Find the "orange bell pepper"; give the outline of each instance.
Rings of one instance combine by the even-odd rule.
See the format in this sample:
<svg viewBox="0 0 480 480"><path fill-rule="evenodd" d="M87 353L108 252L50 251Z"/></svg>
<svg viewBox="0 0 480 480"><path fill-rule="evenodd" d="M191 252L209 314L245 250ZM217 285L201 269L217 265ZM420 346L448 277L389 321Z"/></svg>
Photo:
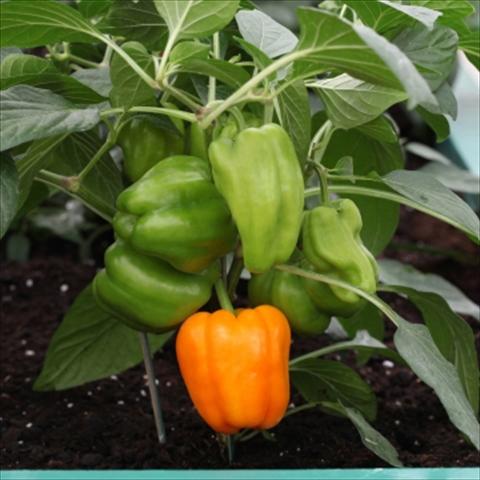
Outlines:
<svg viewBox="0 0 480 480"><path fill-rule="evenodd" d="M182 375L192 400L200 415L215 431L226 434L235 433L243 428L266 429L273 427L282 419L289 402L289 384L288 365L291 333L287 319L281 311L269 305L263 305L253 309L244 309L234 314L226 310L219 310L213 313L199 312L189 317L180 328L176 343L177 357Z"/></svg>

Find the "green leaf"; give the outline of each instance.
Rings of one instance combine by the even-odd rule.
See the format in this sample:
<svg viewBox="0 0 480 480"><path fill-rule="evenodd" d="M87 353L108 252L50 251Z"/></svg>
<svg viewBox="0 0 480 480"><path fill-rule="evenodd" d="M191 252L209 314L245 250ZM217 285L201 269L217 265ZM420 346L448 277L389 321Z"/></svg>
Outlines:
<svg viewBox="0 0 480 480"><path fill-rule="evenodd" d="M352 339L358 332L363 330L368 332L375 339L382 341L384 337L385 325L381 313L375 306L368 302L361 310L351 317L344 319L340 318L339 320L342 326Z"/></svg>
<svg viewBox="0 0 480 480"><path fill-rule="evenodd" d="M446 301L441 297L434 293L418 292L412 288L403 287L396 287L396 291L407 295L410 301L418 307L436 345L444 357L455 366L459 377L465 390L468 399L475 413L478 414L479 406L479 375L478 360L476 351L474 334L468 323L452 311Z"/></svg>
<svg viewBox="0 0 480 480"><path fill-rule="evenodd" d="M407 106L412 110L417 104L437 106L437 101L430 89L428 84L402 50L399 49L395 44L391 43L373 30L361 24L354 24L355 31L369 47L373 49L397 77L408 94Z"/></svg>
<svg viewBox="0 0 480 480"><path fill-rule="evenodd" d="M38 391L53 390L63 390L119 373L140 363L143 357L139 342L138 333L126 326L118 320L98 307L92 292L92 287L88 286L77 298L54 335L49 346L42 370L34 385L34 389ZM153 351L160 349L170 337L171 333L162 335L149 335L150 344Z"/></svg>
<svg viewBox="0 0 480 480"><path fill-rule="evenodd" d="M347 408L342 406L345 412L345 413L352 422L360 435L363 445L389 464L395 467L402 467L403 463L399 460L397 452L391 443L368 423L360 412L351 408Z"/></svg>
<svg viewBox="0 0 480 480"><path fill-rule="evenodd" d="M444 141L448 138L450 133L450 129L448 121L444 115L436 114L430 112L424 108L418 106L416 110L422 118L432 129L435 133L437 142L440 143Z"/></svg>
<svg viewBox="0 0 480 480"><path fill-rule="evenodd" d="M0 214L0 238L2 238L7 231L9 226L15 215L17 206L18 194L18 177L15 162L8 153L2 152L0 155L0 203L1 207Z"/></svg>
<svg viewBox="0 0 480 480"><path fill-rule="evenodd" d="M467 56L471 63L478 69L480 69L480 30L477 28L465 35L462 35L460 39L459 46L464 52Z"/></svg>
<svg viewBox="0 0 480 480"><path fill-rule="evenodd" d="M297 13L301 28L300 38L296 51L306 51L308 56L296 61L294 65L294 75L302 78L310 77L334 68L344 71L356 78L388 86L392 88L402 89L401 84L384 62L362 39L354 30L352 25L346 21L328 12L310 8L299 8Z"/></svg>
<svg viewBox="0 0 480 480"><path fill-rule="evenodd" d="M405 147L407 151L427 160L438 162L445 165L451 165L452 163L447 157L442 154L436 149L420 143L414 142L409 142Z"/></svg>
<svg viewBox="0 0 480 480"><path fill-rule="evenodd" d="M455 121L457 117L457 111L458 107L456 98L449 84L445 81L434 93L435 96L438 102L438 108L429 106L427 106L432 113L449 115Z"/></svg>
<svg viewBox="0 0 480 480"><path fill-rule="evenodd" d="M399 144L399 134L397 129L392 120L386 115L382 115L364 124L357 127L357 130L363 134L368 136L382 143ZM402 155L402 164L403 162L403 153Z"/></svg>
<svg viewBox="0 0 480 480"><path fill-rule="evenodd" d="M0 48L0 64L9 56L15 54L22 54L22 50L16 47L7 47L3 48Z"/></svg>
<svg viewBox="0 0 480 480"><path fill-rule="evenodd" d="M405 55L397 47L368 27L362 24L352 24L328 12L306 8L301 8L298 12L301 29L300 41L296 49L299 53L304 52L306 56L294 63L294 77L310 77L335 68L347 73L356 78L404 91L408 94L408 102L410 109L420 103L436 104L436 100L425 81Z"/></svg>
<svg viewBox="0 0 480 480"><path fill-rule="evenodd" d="M67 138L51 153L48 162L48 169L56 173L67 176L78 175L102 146L102 142L94 132L83 132L81 133L74 133ZM90 196L94 196L96 200L96 206L101 205L102 210L114 212L116 199L124 187L120 171L109 154L105 154L95 165L92 170L85 178L82 183L82 188L89 191Z"/></svg>
<svg viewBox="0 0 480 480"><path fill-rule="evenodd" d="M444 26L438 25L432 30L425 29L422 25L414 28L405 29L395 38L394 42L413 63L417 69L427 81L433 91L440 87L440 85L446 81L452 70L455 61L458 44L458 36L456 32Z"/></svg>
<svg viewBox="0 0 480 480"><path fill-rule="evenodd" d="M254 45L238 37L234 37L236 41L240 46L253 60L257 68L261 69L265 68L273 62L264 52ZM276 74L274 73L268 77L269 80L273 80L276 78Z"/></svg>
<svg viewBox="0 0 480 480"><path fill-rule="evenodd" d="M324 104L329 118L336 127L344 129L349 129L367 123L381 115L391 106L404 100L408 97L404 92L387 87L372 84L352 77L347 74L343 74L335 77L317 80L308 84L308 87L318 90Z"/></svg>
<svg viewBox="0 0 480 480"><path fill-rule="evenodd" d="M101 102L106 99L90 88L70 76L60 73L51 62L42 58L31 55L22 55L11 55L7 57L0 67L0 88L5 89L18 84L23 84L45 89L50 90L75 104L93 104Z"/></svg>
<svg viewBox="0 0 480 480"><path fill-rule="evenodd" d="M78 11L64 4L51 0L43 0L32 2L25 2L13 1L0 3L0 46L14 46L24 48L36 47L63 41L70 42L92 42L92 37L99 39L101 35Z"/></svg>
<svg viewBox="0 0 480 480"><path fill-rule="evenodd" d="M353 8L362 21L362 22L381 34L412 24L416 21L421 23L431 30L440 13L424 7L405 5L388 1L350 0L346 0L343 2Z"/></svg>
<svg viewBox="0 0 480 480"><path fill-rule="evenodd" d="M233 18L237 10L239 2L238 0L153 0L158 11L165 21L172 37L177 39L182 38L194 38L205 37L210 35L225 27Z"/></svg>
<svg viewBox="0 0 480 480"><path fill-rule="evenodd" d="M478 243L480 232L480 223L478 218L471 208L462 199L431 176L422 172L414 171L398 170L388 174L383 177L384 182L390 187L397 192L429 209L437 214L436 216L458 228L466 233Z"/></svg>
<svg viewBox="0 0 480 480"><path fill-rule="evenodd" d="M77 0L79 12L86 18L94 18L106 13L114 2L111 0Z"/></svg>
<svg viewBox="0 0 480 480"><path fill-rule="evenodd" d="M311 134L311 118L308 92L302 81L297 81L282 91L278 97L278 105L280 113L280 122L282 126L288 133L294 145L299 160L303 165L307 158Z"/></svg>
<svg viewBox="0 0 480 480"><path fill-rule="evenodd" d="M156 99L154 90L141 78L138 75L124 59L115 53L112 58L110 70L110 76L112 84L112 88L110 92L110 100L113 107L124 107L128 108L135 105L155 105ZM154 66L152 56L140 42L128 42L121 46L125 52L150 76L154 76Z"/></svg>
<svg viewBox="0 0 480 480"><path fill-rule="evenodd" d="M97 68L76 70L71 76L103 97L108 98L112 88L112 83L110 77L110 67L101 67Z"/></svg>
<svg viewBox="0 0 480 480"><path fill-rule="evenodd" d="M265 13L258 10L241 10L235 16L236 21L243 39L258 48L270 58L275 58L290 52L295 48L298 42L297 38L289 29L278 23Z"/></svg>
<svg viewBox="0 0 480 480"><path fill-rule="evenodd" d="M111 7L106 16L99 26L101 30L112 35L125 37L129 41L137 41L143 44L147 48L153 50L160 50L164 48L168 37L168 31L165 22L159 14L152 0L122 0L113 2Z"/></svg>
<svg viewBox="0 0 480 480"><path fill-rule="evenodd" d="M188 63L189 59L196 58L207 59L210 48L209 45L203 44L199 42L191 41L185 41L177 44L173 49L169 57L169 62L172 64L183 64Z"/></svg>
<svg viewBox="0 0 480 480"><path fill-rule="evenodd" d="M34 141L29 147L24 156L17 160L16 165L19 183L19 195L17 207L21 208L29 195L34 178L40 170L47 167L52 158L50 155L69 134L63 134Z"/></svg>
<svg viewBox="0 0 480 480"><path fill-rule="evenodd" d="M480 177L466 170L461 169L454 165L445 165L437 162L433 163L429 163L418 170L432 176L445 186L450 189L456 192L469 193L480 195Z"/></svg>
<svg viewBox="0 0 480 480"><path fill-rule="evenodd" d="M438 275L422 273L410 265L401 263L391 259L378 259L380 281L384 284L394 286L398 286L412 288L420 292L428 292L437 294L445 300L453 311L461 314L471 316L477 320L480 320L480 309L478 305L471 300L460 290L457 287Z"/></svg>
<svg viewBox="0 0 480 480"><path fill-rule="evenodd" d="M474 412L467 398L455 367L445 359L434 342L427 328L423 325L409 323L397 315L396 320L398 324L398 328L394 336L394 343L398 351L416 375L425 383L433 389L443 405L452 423L467 436L476 448L480 450L480 428Z"/></svg>
<svg viewBox="0 0 480 480"><path fill-rule="evenodd" d="M302 396L309 402L318 403L324 401L331 401L336 402L340 401L344 404L355 408L362 412L369 419L374 419L376 415L376 398L370 386L353 370L342 363L329 360L309 359L298 363L291 367L290 371L292 382L299 391Z"/></svg>
<svg viewBox="0 0 480 480"><path fill-rule="evenodd" d="M97 124L100 120L99 109L94 107L80 108L58 95L46 90L24 85L16 85L0 93L0 97L2 104L2 115L0 121L0 140L2 151L29 141L60 134L88 130Z"/></svg>
<svg viewBox="0 0 480 480"><path fill-rule="evenodd" d="M224 60L193 58L186 63L179 66L178 71L187 72L201 75L212 76L224 83L234 88L238 88L251 78L249 74L244 68L228 62Z"/></svg>
<svg viewBox="0 0 480 480"><path fill-rule="evenodd" d="M443 14L439 18L437 23L449 26L449 27L454 28L458 25L458 21L475 13L475 7L470 0L410 0L410 4L422 6L441 12Z"/></svg>

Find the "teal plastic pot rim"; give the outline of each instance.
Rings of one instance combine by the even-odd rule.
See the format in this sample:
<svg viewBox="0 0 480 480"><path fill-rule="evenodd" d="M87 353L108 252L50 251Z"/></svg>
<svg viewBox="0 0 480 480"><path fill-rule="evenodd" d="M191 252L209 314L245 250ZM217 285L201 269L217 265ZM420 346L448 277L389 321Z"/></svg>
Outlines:
<svg viewBox="0 0 480 480"><path fill-rule="evenodd" d="M272 480L408 480L480 480L480 467L473 468L412 468L390 469L379 468L371 469L330 469L282 470L6 470L0 471L0 479L5 480L154 480Z"/></svg>

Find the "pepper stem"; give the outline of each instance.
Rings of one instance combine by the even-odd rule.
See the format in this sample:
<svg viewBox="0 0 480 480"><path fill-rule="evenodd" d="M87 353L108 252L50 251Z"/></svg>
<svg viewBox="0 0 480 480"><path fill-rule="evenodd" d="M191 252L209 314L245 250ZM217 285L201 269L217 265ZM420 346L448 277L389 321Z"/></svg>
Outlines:
<svg viewBox="0 0 480 480"><path fill-rule="evenodd" d="M238 130L239 132L245 129L246 127L245 121L243 116L239 109L236 107L232 107L234 108L231 108L230 112L234 118L237 124Z"/></svg>
<svg viewBox="0 0 480 480"><path fill-rule="evenodd" d="M144 360L145 367L150 394L151 401L159 443L163 445L166 441L166 437L165 426L163 420L159 394L156 382L149 343L147 334L143 332L139 332L140 339Z"/></svg>
<svg viewBox="0 0 480 480"><path fill-rule="evenodd" d="M234 445L235 447L234 440L234 436L232 435L227 435L226 441L227 445L227 447L228 461L230 465L233 463L234 455Z"/></svg>
<svg viewBox="0 0 480 480"><path fill-rule="evenodd" d="M216 293L221 307L223 309L234 313L234 309L227 292L224 281L221 278L216 281L215 286Z"/></svg>
<svg viewBox="0 0 480 480"><path fill-rule="evenodd" d="M231 266L228 274L227 291L229 298L233 298L243 269L244 264L243 262L243 258L235 256Z"/></svg>

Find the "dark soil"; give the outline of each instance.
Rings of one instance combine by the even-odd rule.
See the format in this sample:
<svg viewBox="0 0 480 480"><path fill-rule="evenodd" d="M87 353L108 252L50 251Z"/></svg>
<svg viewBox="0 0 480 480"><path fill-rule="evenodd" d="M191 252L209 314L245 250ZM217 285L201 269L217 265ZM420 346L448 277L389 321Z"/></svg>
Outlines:
<svg viewBox="0 0 480 480"><path fill-rule="evenodd" d="M156 374L159 380L169 441L163 448L157 444L143 369L138 367L114 377L62 392L38 393L32 391L32 383L39 372L51 336L75 297L95 274L95 267L80 264L72 253L65 253L60 257L49 256L43 251L26 264L2 264L0 280L2 302L0 396L1 464L2 468L223 468L228 466L225 455L213 432L203 423L193 408L180 377L171 343L155 357ZM446 413L432 391L418 380L407 368L391 365L377 358L357 370L374 388L379 400L378 418L373 425L392 442L406 466L436 467L441 466L475 466L479 464L479 456L449 422ZM327 415L317 410L308 410L287 418L274 430L276 442L268 441L260 435L237 446L235 468L382 467L386 465L362 445L356 432L349 421ZM443 224L421 214L404 210L402 223L392 248L386 254L412 264L423 270L441 274L457 285L475 301L480 302L480 278L478 274L478 250L463 235ZM398 249L400 244L428 245L461 253L466 258L454 259L447 255ZM327 342L325 337L314 339L294 339L292 355L311 350ZM396 309L409 320L418 321L416 310L401 299L391 297ZM480 328L470 321L480 343ZM293 396L293 402L297 404L302 400ZM351 356L346 360L353 365Z"/></svg>

